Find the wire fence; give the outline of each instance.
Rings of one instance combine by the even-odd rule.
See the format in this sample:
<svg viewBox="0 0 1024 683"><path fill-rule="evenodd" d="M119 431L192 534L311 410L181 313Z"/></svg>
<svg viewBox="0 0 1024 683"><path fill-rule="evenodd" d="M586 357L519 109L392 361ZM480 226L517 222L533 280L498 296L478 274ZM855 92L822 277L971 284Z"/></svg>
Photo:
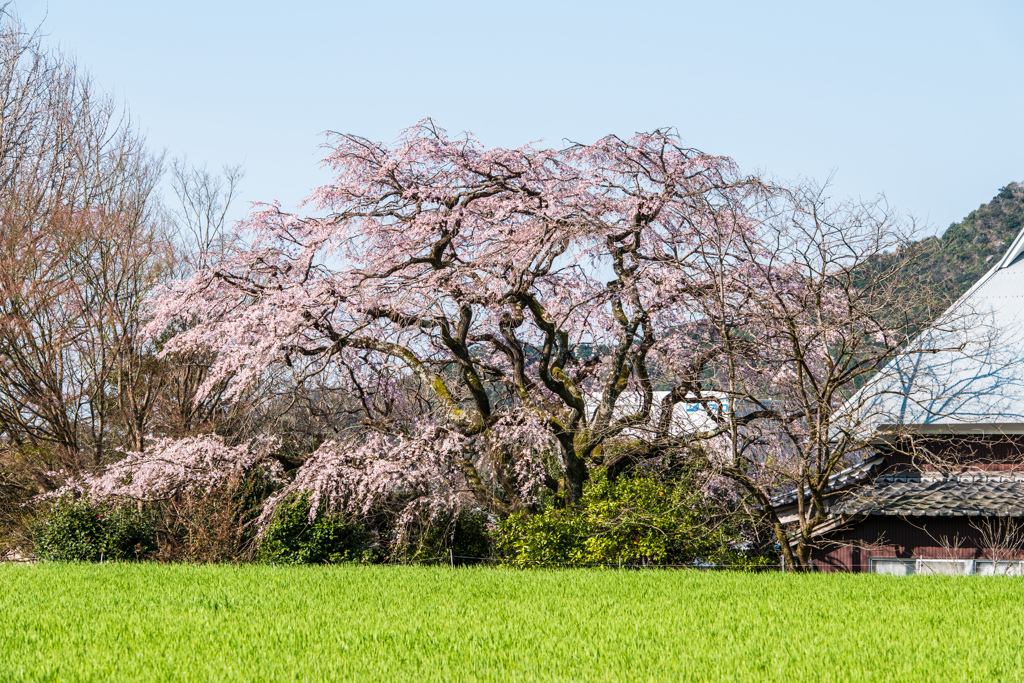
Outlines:
<svg viewBox="0 0 1024 683"><path fill-rule="evenodd" d="M633 570L683 570L704 571L737 570L753 572L767 572L784 570L785 566L777 563L761 564L730 564L692 563L684 564L640 562L625 562L581 563L534 560L506 560L501 558L468 556L449 554L420 558L394 559L376 564L384 566L463 566L474 564L486 564L518 569L545 568L571 568ZM7 556L0 558L0 564L36 564L40 561L34 557Z"/></svg>
<svg viewBox="0 0 1024 683"><path fill-rule="evenodd" d="M635 570L658 569L670 569L704 571L733 570L740 570L756 572L779 571L784 568L780 563L760 564L715 564L711 563L665 564L646 562L626 562L580 563L534 560L519 560L509 561L501 558L465 556L450 554L433 557L393 560L381 564L388 566L401 566L424 565L429 566L448 565L452 567L470 564L490 564L522 569L535 568L578 568Z"/></svg>

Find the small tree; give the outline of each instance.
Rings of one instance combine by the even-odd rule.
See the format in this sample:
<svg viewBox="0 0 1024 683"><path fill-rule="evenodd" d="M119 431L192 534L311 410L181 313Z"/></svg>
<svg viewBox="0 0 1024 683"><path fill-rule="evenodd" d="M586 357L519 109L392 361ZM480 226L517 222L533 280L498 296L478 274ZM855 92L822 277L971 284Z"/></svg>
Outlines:
<svg viewBox="0 0 1024 683"><path fill-rule="evenodd" d="M506 563L520 567L571 565L611 566L632 565L756 565L763 559L739 549L744 544L736 515L731 515L732 496L714 496L699 487L700 473L693 462L684 472L665 472L648 469L611 479L606 469L596 469L584 489L583 499L577 507L561 509L550 506L538 514L515 513L502 522L498 533L499 551Z"/></svg>

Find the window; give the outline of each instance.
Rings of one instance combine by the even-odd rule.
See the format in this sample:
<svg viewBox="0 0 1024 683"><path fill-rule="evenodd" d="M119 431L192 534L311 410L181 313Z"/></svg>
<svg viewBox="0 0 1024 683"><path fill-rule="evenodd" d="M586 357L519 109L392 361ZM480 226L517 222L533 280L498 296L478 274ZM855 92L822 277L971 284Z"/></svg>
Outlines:
<svg viewBox="0 0 1024 683"><path fill-rule="evenodd" d="M915 573L920 574L966 575L974 573L974 560L942 559L918 559L916 562Z"/></svg>
<svg viewBox="0 0 1024 683"><path fill-rule="evenodd" d="M869 563L869 572L877 574L898 575L985 575L1024 576L1024 560L1004 560L996 561L990 560L930 559L870 558Z"/></svg>
<svg viewBox="0 0 1024 683"><path fill-rule="evenodd" d="M869 573L893 575L911 575L915 574L934 575L963 575L975 573L975 560L939 559L870 558L869 563Z"/></svg>
<svg viewBox="0 0 1024 683"><path fill-rule="evenodd" d="M898 575L910 575L915 573L916 560L892 558L871 558L869 561L869 572L877 574Z"/></svg>
<svg viewBox="0 0 1024 683"><path fill-rule="evenodd" d="M975 573L979 575L988 575L1024 576L1024 561L1014 560L1002 560L998 561L986 560L979 560L975 562Z"/></svg>

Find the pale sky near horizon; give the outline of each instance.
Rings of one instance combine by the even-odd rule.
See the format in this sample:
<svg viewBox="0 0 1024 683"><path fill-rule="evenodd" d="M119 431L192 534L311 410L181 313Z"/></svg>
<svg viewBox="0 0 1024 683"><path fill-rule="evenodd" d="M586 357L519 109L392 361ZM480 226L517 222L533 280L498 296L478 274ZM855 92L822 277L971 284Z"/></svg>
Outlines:
<svg viewBox="0 0 1024 683"><path fill-rule="evenodd" d="M180 0L174 3L64 0L17 0L16 9L27 25L42 24L48 42L73 53L101 86L125 101L155 148L213 167L241 161L247 170L236 218L251 201L279 200L289 209L330 176L319 167L324 130L348 132L387 142L417 120L431 116L452 133L470 129L487 145L516 146L539 139L552 146L661 127L675 127L686 143L710 153L733 156L744 171L762 170L784 179L834 176L833 195L869 198L883 192L891 205L941 230L991 198L1005 184L1024 177L1024 4L1017 2L625 2L316 2L290 3Z"/></svg>

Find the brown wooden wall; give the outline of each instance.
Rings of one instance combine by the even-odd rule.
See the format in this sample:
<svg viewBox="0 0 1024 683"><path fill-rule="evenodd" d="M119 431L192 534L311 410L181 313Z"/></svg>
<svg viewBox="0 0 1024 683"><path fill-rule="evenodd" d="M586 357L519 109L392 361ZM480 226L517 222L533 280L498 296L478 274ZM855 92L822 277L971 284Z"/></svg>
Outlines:
<svg viewBox="0 0 1024 683"><path fill-rule="evenodd" d="M906 469L925 470L941 469L950 471L965 470L1005 471L1024 470L1024 436L1018 435L1001 436L918 437L912 441L904 441L892 448L881 451L886 455L889 471Z"/></svg>
<svg viewBox="0 0 1024 683"><path fill-rule="evenodd" d="M984 523L984 518L952 517L909 517L872 515L850 523L848 527L832 533L820 540L820 547L811 554L816 569L824 572L839 571L868 572L870 558L939 559L992 559L992 552L985 548L984 535L970 524L980 525ZM1010 554L1000 551L999 559L1024 558L1024 553L1018 552Z"/></svg>

